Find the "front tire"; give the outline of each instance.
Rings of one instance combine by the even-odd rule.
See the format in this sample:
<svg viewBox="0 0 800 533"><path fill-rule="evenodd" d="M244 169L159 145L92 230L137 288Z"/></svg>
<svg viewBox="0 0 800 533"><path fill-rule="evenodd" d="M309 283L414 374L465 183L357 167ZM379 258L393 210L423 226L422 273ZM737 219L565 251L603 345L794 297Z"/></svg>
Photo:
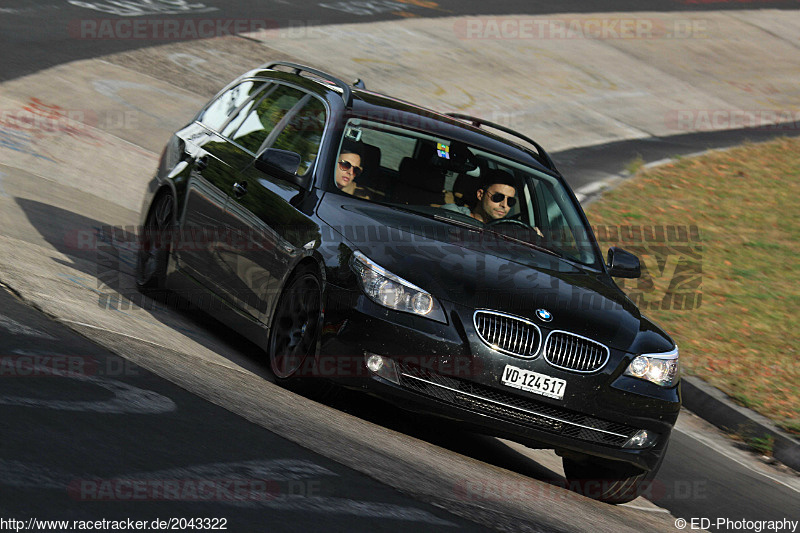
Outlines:
<svg viewBox="0 0 800 533"><path fill-rule="evenodd" d="M666 453L665 448L655 468L650 471L645 471L628 464L594 457L587 457L583 459L578 459L563 457L562 461L568 488L578 493L590 498L612 504L623 504L650 493L652 482L656 476Z"/></svg>
<svg viewBox="0 0 800 533"><path fill-rule="evenodd" d="M321 283L311 267L305 267L293 274L287 283L278 303L272 323L269 346L269 358L272 371L279 382L285 382L298 376L308 360L314 355L321 326L322 309L321 304L322 298Z"/></svg>

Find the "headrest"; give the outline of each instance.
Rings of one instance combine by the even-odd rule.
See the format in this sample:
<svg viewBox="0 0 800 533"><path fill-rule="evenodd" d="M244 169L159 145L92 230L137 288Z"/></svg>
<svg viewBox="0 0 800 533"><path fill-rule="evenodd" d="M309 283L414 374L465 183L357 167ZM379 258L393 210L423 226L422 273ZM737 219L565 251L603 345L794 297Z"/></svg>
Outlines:
<svg viewBox="0 0 800 533"><path fill-rule="evenodd" d="M472 206L477 199L476 192L479 186L480 178L468 175L469 174L459 174L456 179L453 186L453 191L456 198L456 203L460 205L466 204Z"/></svg>
<svg viewBox="0 0 800 533"><path fill-rule="evenodd" d="M362 165L366 170L379 169L381 158L382 153L380 148L376 146L362 143Z"/></svg>
<svg viewBox="0 0 800 533"><path fill-rule="evenodd" d="M441 192L444 187L445 174L442 170L423 163L415 159L406 157L401 161L400 168L400 180L409 186L418 189L430 192Z"/></svg>

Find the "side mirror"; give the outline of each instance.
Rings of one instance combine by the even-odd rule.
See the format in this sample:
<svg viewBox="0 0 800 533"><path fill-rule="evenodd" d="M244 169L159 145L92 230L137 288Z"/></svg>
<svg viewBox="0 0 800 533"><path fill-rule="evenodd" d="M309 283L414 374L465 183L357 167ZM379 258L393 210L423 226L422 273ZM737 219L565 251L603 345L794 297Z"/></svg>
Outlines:
<svg viewBox="0 0 800 533"><path fill-rule="evenodd" d="M255 168L263 172L296 184L302 187L306 186L307 180L305 177L297 176L297 172L301 163L301 158L300 154L290 151L270 148L263 152L255 161Z"/></svg>
<svg viewBox="0 0 800 533"><path fill-rule="evenodd" d="M608 252L607 265L609 273L612 277L625 278L637 278L641 277L641 269L640 262L637 256L618 247L611 247Z"/></svg>

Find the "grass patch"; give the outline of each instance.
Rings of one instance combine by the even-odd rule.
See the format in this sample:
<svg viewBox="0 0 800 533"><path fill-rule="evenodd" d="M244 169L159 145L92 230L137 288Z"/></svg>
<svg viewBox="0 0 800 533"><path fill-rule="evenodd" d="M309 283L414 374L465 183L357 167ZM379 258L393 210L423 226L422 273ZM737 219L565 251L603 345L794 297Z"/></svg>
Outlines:
<svg viewBox="0 0 800 533"><path fill-rule="evenodd" d="M766 435L761 437L755 436L751 436L746 439L746 443L751 449L760 454L766 456L772 456L774 445L774 438L770 435Z"/></svg>
<svg viewBox="0 0 800 533"><path fill-rule="evenodd" d="M640 249L630 243L602 241L604 248L617 244L639 253L652 282L616 280L629 293L646 288L661 290L667 299L690 283L701 296L700 305L682 309L652 306L642 310L673 336L681 350L681 363L685 373L699 376L726 392L729 396L768 417L785 430L800 436L800 253L800 218L797 207L800 196L800 139L785 138L758 145L748 144L736 149L678 160L641 172L589 206L586 212L593 227L635 225L654 227L697 227L700 241L694 252L688 252L678 243L667 242ZM681 255L694 253L695 268L692 280L681 280Z"/></svg>
<svg viewBox="0 0 800 533"><path fill-rule="evenodd" d="M625 170L632 175L634 175L644 166L645 162L641 155L637 154L636 158L628 162L625 166Z"/></svg>

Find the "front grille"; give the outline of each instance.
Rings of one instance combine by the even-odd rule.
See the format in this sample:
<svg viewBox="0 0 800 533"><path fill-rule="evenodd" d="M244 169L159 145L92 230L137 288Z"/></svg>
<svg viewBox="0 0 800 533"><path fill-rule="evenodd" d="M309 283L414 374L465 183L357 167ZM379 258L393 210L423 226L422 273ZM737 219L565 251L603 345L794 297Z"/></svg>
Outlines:
<svg viewBox="0 0 800 533"><path fill-rule="evenodd" d="M621 447L637 430L631 426L611 422L518 396L486 386L441 375L428 370L400 363L400 377L402 385L421 394L483 414L550 433L562 435L581 440L617 447Z"/></svg>
<svg viewBox="0 0 800 533"><path fill-rule="evenodd" d="M476 311L473 316L474 325L482 341L495 350L522 357L536 357L541 343L541 334L537 325L522 318L490 311Z"/></svg>
<svg viewBox="0 0 800 533"><path fill-rule="evenodd" d="M601 344L584 337L563 331L554 331L549 334L545 343L544 357L547 362L556 367L566 370L581 372L594 372L602 368L609 359L609 349Z"/></svg>

